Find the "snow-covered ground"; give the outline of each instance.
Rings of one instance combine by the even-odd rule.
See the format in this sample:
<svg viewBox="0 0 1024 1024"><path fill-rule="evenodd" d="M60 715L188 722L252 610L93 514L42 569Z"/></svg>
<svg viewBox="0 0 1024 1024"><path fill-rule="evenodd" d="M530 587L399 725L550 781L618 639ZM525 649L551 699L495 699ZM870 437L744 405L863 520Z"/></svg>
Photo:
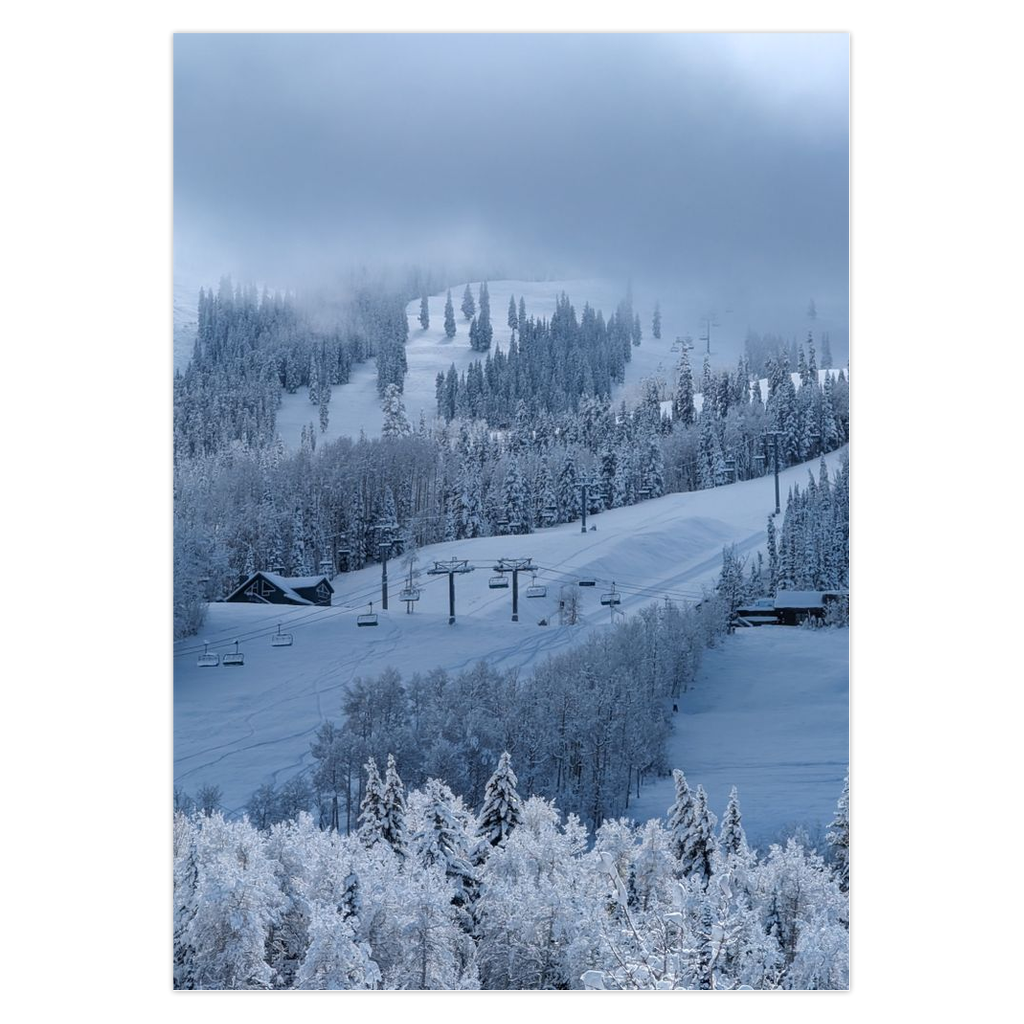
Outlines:
<svg viewBox="0 0 1024 1024"><path fill-rule="evenodd" d="M829 823L843 786L849 751L848 697L849 663L849 631L845 629L808 630L777 625L738 630L721 645L708 651L694 687L680 698L669 748L670 763L684 770L691 788L701 783L708 793L712 811L721 819L732 786L737 785L747 840L762 849L783 830L798 824L814 836ZM674 783L669 777L644 788L628 812L640 820L663 815L674 799Z"/></svg>
<svg viewBox="0 0 1024 1024"><path fill-rule="evenodd" d="M447 626L447 577L425 576L419 581L424 595L411 616L397 597L404 583L399 562L390 563L390 608L376 628L356 628L356 617L372 599L379 612L380 566L337 576L332 608L212 604L202 633L175 647L174 750L176 783L191 791L206 783L221 785L226 808L241 809L254 789L267 780L279 782L310 765L309 742L322 720L339 718L342 687L356 675L371 676L392 665L405 675L439 666L455 671L484 659L493 666L527 668L609 625L609 612L599 605L600 594L614 582L622 595L621 612L628 614L666 595L679 602L695 598L718 578L722 546L733 542L741 555L763 546L767 514L774 508L774 484L770 476L706 491L671 495L590 518L597 531L581 534L578 523L549 528L524 537L482 538L422 548L420 566L427 569L434 559L468 558L477 570L456 579L458 623ZM684 699L678 737L687 737L677 759L694 783L705 782L719 814L730 783L735 782L760 829L772 831L794 820L816 822L821 807L835 802L834 772L821 773L817 717L805 718L798 696L809 684L803 678L764 690L757 704L735 705L743 690L738 681L721 690L709 685ZM735 748L734 716L746 713L748 723L770 713L794 716L788 774L766 807L755 810L758 794L746 793L745 776L727 778L713 775L714 759L695 760L696 751ZM536 581L548 587L544 599L520 598L520 622L511 623L511 591L488 589L489 566L499 557L530 557L541 568ZM557 625L557 587L587 575L597 578L597 587L581 590L583 623L574 627ZM748 728L745 753L736 752L741 767L777 763L778 732ZM231 649L237 636L246 658L244 667L197 668L196 659L205 641L222 654ZM293 647L272 648L269 641L279 622L296 637ZM782 472L782 490L807 480L807 465ZM660 791L649 790L652 815L669 806ZM846 707L838 701L833 727L846 731ZM695 731L701 733L701 747L688 747ZM829 760L841 761L846 753L834 750ZM841 458L835 453L828 460L833 471Z"/></svg>

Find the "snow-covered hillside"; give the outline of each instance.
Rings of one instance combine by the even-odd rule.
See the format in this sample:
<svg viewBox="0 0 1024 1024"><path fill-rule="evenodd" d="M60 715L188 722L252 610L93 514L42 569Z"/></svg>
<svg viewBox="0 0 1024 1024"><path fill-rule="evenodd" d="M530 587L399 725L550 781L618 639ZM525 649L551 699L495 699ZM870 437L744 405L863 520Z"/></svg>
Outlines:
<svg viewBox="0 0 1024 1024"><path fill-rule="evenodd" d="M596 530L581 534L578 522L518 537L468 539L421 550L420 568L430 568L434 559L468 558L476 571L457 578L457 624L447 626L447 577L422 576L422 598L411 616L397 597L404 581L398 561L390 563L391 608L376 628L356 628L356 617L372 599L379 612L380 566L336 577L332 608L213 604L201 634L175 646L175 782L190 790L208 782L222 787L225 806L238 811L261 782L280 782L310 765L309 741L322 720L339 717L342 687L356 675L373 675L392 665L405 675L439 666L455 671L485 659L491 666L527 668L609 625L609 611L599 605L600 594L616 583L625 615L667 595L677 603L696 598L717 579L723 545L735 544L739 554L751 554L764 544L766 517L775 505L771 476L710 490L672 495L591 517ZM835 774L820 771L821 756L801 751L799 729L784 753L790 767L760 826L769 832L836 798ZM725 755L737 713L737 683L718 688L712 672L696 703L683 705L687 714L700 711L701 750L722 749L719 769L733 762ZM488 589L489 567L500 557L532 558L548 594L539 600L520 595L520 622L511 623L511 591ZM748 712L755 717L808 700L808 680L793 681L780 672ZM598 581L593 589L580 589L584 621L575 627L557 625L558 587L588 576ZM746 729L742 765L768 765L778 761L778 737L774 732ZM807 742L831 744L828 761L844 762L845 706L830 683L828 713L837 723L824 742L817 736ZM687 742L679 755L685 771L706 764L707 779L698 770L691 783L705 783L718 805L724 777ZM205 642L224 654L237 637L245 654L244 667L198 668L196 659ZM270 637L279 622L296 637L293 647L270 647ZM796 466L782 473L782 489L807 480L808 466ZM666 805L660 791L649 813L661 813ZM840 453L829 456L830 472L838 466ZM839 670L832 658L833 684Z"/></svg>

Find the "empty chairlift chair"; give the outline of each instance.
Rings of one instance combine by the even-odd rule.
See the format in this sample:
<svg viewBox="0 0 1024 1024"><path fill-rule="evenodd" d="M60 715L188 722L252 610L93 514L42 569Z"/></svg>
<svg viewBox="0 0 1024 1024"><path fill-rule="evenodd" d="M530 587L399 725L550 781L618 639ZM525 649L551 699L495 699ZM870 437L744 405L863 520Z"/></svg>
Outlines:
<svg viewBox="0 0 1024 1024"><path fill-rule="evenodd" d="M378 626L378 618L377 614L373 612L373 605L370 601L369 608L369 612L361 614L357 616L357 626L361 627Z"/></svg>
<svg viewBox="0 0 1024 1024"><path fill-rule="evenodd" d="M292 646L293 642L293 635L290 633L281 633L281 623L278 623L278 630L276 634L272 635L271 641L272 647L279 647Z"/></svg>
<svg viewBox="0 0 1024 1024"><path fill-rule="evenodd" d="M621 602L620 594L616 591L614 581L611 590L602 594L601 603L604 606L618 606Z"/></svg>
<svg viewBox="0 0 1024 1024"><path fill-rule="evenodd" d="M509 585L507 577L501 573L490 577L488 584L490 589L507 589Z"/></svg>
<svg viewBox="0 0 1024 1024"><path fill-rule="evenodd" d="M208 652L208 643L204 643L204 652L198 658L197 663L198 667L217 667L220 663L220 659L218 654Z"/></svg>
<svg viewBox="0 0 1024 1024"><path fill-rule="evenodd" d="M403 589L400 594L400 600L406 602L415 602L420 600L420 591L419 587L409 586Z"/></svg>
<svg viewBox="0 0 1024 1024"><path fill-rule="evenodd" d="M595 579L587 577L588 578L582 578L578 580L578 587L594 587L596 583Z"/></svg>
<svg viewBox="0 0 1024 1024"><path fill-rule="evenodd" d="M244 654L239 649L239 642L236 638L235 645L235 650L224 655L221 663L225 666L240 666L244 665Z"/></svg>
<svg viewBox="0 0 1024 1024"><path fill-rule="evenodd" d="M531 585L526 589L526 598L542 598L546 597L546 585L538 585L536 582L536 574L532 578Z"/></svg>

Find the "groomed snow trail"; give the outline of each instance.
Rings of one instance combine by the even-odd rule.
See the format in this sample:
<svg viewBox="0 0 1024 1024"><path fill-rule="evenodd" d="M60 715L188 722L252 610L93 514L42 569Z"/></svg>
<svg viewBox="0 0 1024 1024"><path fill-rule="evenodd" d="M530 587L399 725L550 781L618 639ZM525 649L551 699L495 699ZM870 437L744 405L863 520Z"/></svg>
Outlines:
<svg viewBox="0 0 1024 1024"><path fill-rule="evenodd" d="M615 582L625 615L667 595L679 603L697 598L718 579L722 546L735 543L740 552L752 554L764 543L767 516L774 507L774 486L771 476L705 491L671 495L588 518L597 529L581 535L578 521L521 537L479 538L421 549L419 568L430 568L434 559L466 558L479 568L456 579L457 624L447 626L447 577L421 576L422 599L411 616L398 598L404 584L399 562L390 562L390 612L380 612L380 566L337 576L332 608L212 603L201 634L174 645L174 782L191 792L207 782L222 787L225 808L241 811L253 791L264 782L281 781L310 765L309 742L324 719L339 719L342 688L356 676L373 676L390 666L407 676L441 666L454 672L483 660L498 667L525 669L609 626L609 612L599 604L600 593ZM536 581L548 585L545 599L525 599L525 579L521 579L520 622L512 623L510 590L488 590L489 567L499 557L530 557L540 568ZM598 579L595 588L581 590L582 622L574 627L557 625L558 589L586 574ZM712 746L727 736L730 696L708 689L709 710L700 722L701 733ZM243 667L198 668L196 661L205 641L220 654L232 649L236 637L246 658ZM777 829L798 818L807 804L794 789L792 802L782 793L770 812ZM782 494L792 483L806 484L810 464L787 469L781 476ZM355 620L371 600L381 616L378 628L356 628ZM296 638L293 647L271 648L270 638L279 623ZM831 474L839 468L840 454L827 457ZM694 767L685 756L678 763L689 773ZM664 813L660 795L651 813ZM826 780L827 797L834 802L830 780ZM536 623L545 616L551 624L543 628ZM715 793L716 814L724 806Z"/></svg>

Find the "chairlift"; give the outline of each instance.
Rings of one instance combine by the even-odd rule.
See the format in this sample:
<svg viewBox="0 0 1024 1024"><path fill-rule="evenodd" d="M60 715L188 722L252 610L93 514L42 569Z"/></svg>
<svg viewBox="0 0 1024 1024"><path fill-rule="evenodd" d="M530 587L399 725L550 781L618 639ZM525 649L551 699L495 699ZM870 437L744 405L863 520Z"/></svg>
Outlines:
<svg viewBox="0 0 1024 1024"><path fill-rule="evenodd" d="M648 487L641 487L638 491L639 496L643 501L649 498L651 494L651 489Z"/></svg>
<svg viewBox="0 0 1024 1024"><path fill-rule="evenodd" d="M410 602L417 602L420 598L420 589L417 587L406 587L401 591L400 598L401 601Z"/></svg>
<svg viewBox="0 0 1024 1024"><path fill-rule="evenodd" d="M507 589L509 585L507 577L500 573L489 578L488 584L489 589Z"/></svg>
<svg viewBox="0 0 1024 1024"><path fill-rule="evenodd" d="M538 585L536 582L536 575L532 575L531 585L526 588L526 598L542 598L546 597L546 585Z"/></svg>
<svg viewBox="0 0 1024 1024"><path fill-rule="evenodd" d="M231 665L238 665L240 666L244 664L244 654L239 649L239 641L235 639L235 651L224 655L222 659L222 664L226 666Z"/></svg>
<svg viewBox="0 0 1024 1024"><path fill-rule="evenodd" d="M615 589L614 581L611 590L602 594L600 602L602 606L615 606L621 604L621 596Z"/></svg>
<svg viewBox="0 0 1024 1024"><path fill-rule="evenodd" d="M278 623L278 629L276 634L272 635L271 644L274 647L279 647L292 646L293 642L293 635L290 633L281 633L281 623Z"/></svg>
<svg viewBox="0 0 1024 1024"><path fill-rule="evenodd" d="M543 519L549 524L554 522L557 517L557 507L552 505L543 507L541 514Z"/></svg>
<svg viewBox="0 0 1024 1024"><path fill-rule="evenodd" d="M357 615L357 627L378 626L378 615L372 611L373 604L371 601L369 604L370 612Z"/></svg>
<svg viewBox="0 0 1024 1024"><path fill-rule="evenodd" d="M596 584L596 580L592 578L583 578L578 581L578 587L594 587Z"/></svg>
<svg viewBox="0 0 1024 1024"><path fill-rule="evenodd" d="M198 667L217 667L220 663L220 658L218 654L214 653L209 653L208 648L208 643L204 643L204 653L198 657L197 663Z"/></svg>

